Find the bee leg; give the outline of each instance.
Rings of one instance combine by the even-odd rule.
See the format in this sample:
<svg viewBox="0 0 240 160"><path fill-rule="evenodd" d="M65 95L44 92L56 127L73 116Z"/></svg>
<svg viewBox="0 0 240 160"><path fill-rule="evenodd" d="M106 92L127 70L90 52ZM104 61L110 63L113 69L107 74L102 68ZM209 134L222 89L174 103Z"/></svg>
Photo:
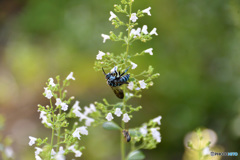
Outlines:
<svg viewBox="0 0 240 160"><path fill-rule="evenodd" d="M120 77L124 75L128 70L130 67L128 67L120 76Z"/></svg>
<svg viewBox="0 0 240 160"><path fill-rule="evenodd" d="M104 74L105 76L106 74L104 70L102 66L102 70Z"/></svg>

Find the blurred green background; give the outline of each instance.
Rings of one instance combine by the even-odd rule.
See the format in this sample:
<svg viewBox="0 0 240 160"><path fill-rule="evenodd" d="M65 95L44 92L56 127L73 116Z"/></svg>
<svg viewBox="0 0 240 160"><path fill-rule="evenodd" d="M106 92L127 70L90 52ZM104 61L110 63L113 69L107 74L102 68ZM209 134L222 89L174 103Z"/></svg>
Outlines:
<svg viewBox="0 0 240 160"><path fill-rule="evenodd" d="M153 27L157 27L158 36L148 43L136 43L129 51L133 53L152 47L154 56L146 56L133 59L139 65L133 72L139 72L151 64L161 75L155 82L154 86L143 92L143 98L132 102L136 105L142 105L143 109L134 116L128 125L129 129L159 115L163 116L161 129L162 141L155 150L144 151L148 160L171 160L182 159L184 151L183 139L186 134L198 127L206 127L215 131L218 136L218 144L224 147L225 151L240 153L240 64L240 0L217 0L213 1L201 0L135 0L133 11L151 6L152 17L146 16L138 21L140 26L147 24L150 31ZM23 160L32 160L34 156L34 148L28 146L28 136L43 137L50 134L50 130L44 129L39 119L39 114L37 110L37 104L45 105L49 103L46 98L42 96L43 88L48 78L59 75L64 79L72 70L76 79L68 89L68 96L74 95L80 102L81 107L95 101L100 101L105 97L112 102L120 101L113 95L111 88L107 86L102 72L94 72L93 66L98 50L120 53L125 50L120 43L113 43L108 41L103 45L101 34L107 34L114 29L108 19L116 1L112 0L43 0L39 1L33 0L6 0L0 2L0 111L6 118L6 126L4 134L12 136L14 141L13 146L16 153L16 159ZM101 127L90 129L89 135L81 141L87 148L83 153L83 159L94 160L120 160L119 132L104 131Z"/></svg>

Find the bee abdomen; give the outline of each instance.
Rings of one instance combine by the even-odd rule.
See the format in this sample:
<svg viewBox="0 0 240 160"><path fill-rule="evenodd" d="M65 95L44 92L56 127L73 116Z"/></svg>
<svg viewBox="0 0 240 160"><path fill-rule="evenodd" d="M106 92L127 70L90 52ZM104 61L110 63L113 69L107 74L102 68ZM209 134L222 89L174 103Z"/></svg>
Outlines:
<svg viewBox="0 0 240 160"><path fill-rule="evenodd" d="M127 82L130 76L130 74L126 74L128 75L123 76L118 80L121 82Z"/></svg>

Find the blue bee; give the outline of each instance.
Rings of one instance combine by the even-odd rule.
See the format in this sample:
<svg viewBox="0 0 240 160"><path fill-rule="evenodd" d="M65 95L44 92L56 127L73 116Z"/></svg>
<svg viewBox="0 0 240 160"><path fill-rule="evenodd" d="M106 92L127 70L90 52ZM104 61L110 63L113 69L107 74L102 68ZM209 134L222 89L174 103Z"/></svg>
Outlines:
<svg viewBox="0 0 240 160"><path fill-rule="evenodd" d="M128 84L127 80L128 82L130 75L130 74L123 75L128 71L129 67L121 74L119 70L119 72L117 72L117 68L115 67L114 66L114 71L107 74L105 72L103 68L102 69L106 79L107 79L107 83L113 90L115 94L118 98L122 99L124 98L124 94L122 90L118 87L124 84Z"/></svg>

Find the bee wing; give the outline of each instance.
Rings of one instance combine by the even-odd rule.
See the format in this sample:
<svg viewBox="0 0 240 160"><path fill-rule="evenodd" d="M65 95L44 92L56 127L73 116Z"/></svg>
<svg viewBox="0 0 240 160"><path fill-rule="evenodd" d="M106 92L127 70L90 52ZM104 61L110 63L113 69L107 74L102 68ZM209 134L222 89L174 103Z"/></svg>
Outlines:
<svg viewBox="0 0 240 160"><path fill-rule="evenodd" d="M113 91L118 98L123 99L124 97L124 95L123 90L118 87L111 87Z"/></svg>

